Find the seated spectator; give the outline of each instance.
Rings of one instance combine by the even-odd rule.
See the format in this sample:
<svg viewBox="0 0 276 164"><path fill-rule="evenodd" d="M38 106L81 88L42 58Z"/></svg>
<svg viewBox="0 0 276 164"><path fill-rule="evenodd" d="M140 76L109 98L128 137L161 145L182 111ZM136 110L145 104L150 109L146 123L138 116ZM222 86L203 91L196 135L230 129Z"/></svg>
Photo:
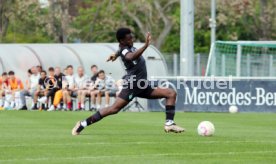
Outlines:
<svg viewBox="0 0 276 164"><path fill-rule="evenodd" d="M22 106L23 104L22 109L26 108L27 109L25 96L32 96L30 97L34 98L34 94L37 89L38 83L40 76L40 74L38 72L37 67L32 67L31 70L32 74L29 79L29 83L26 90L22 91L20 96L21 98L22 104ZM38 104L34 103L33 102L32 109L36 109L35 108L37 105Z"/></svg>
<svg viewBox="0 0 276 164"><path fill-rule="evenodd" d="M101 96L105 94L105 91L107 91L108 98L107 99L108 104L106 105L109 105L109 95L112 89L112 92L116 93L116 88L114 87L110 87L110 83L113 86L115 86L115 82L113 78L109 76L106 76L104 71L102 70L101 69L98 73L98 76L94 86L94 90L91 91L91 101L92 103L91 110L99 110L101 106L101 102L102 102ZM95 105L96 103L97 102L97 105ZM97 100L96 99L97 97Z"/></svg>
<svg viewBox="0 0 276 164"><path fill-rule="evenodd" d="M32 74L32 73L31 69L28 69L27 73L27 77L28 77L25 82L25 86L29 86L30 82L30 78Z"/></svg>
<svg viewBox="0 0 276 164"><path fill-rule="evenodd" d="M38 74L40 74L42 70L43 70L41 65L38 65L36 66Z"/></svg>
<svg viewBox="0 0 276 164"><path fill-rule="evenodd" d="M116 84L114 79L110 76L105 76L104 83L105 81L105 89L101 91L104 92L105 98L105 107L108 107L110 104L110 96L116 96L116 92L118 91L118 88Z"/></svg>
<svg viewBox="0 0 276 164"><path fill-rule="evenodd" d="M84 110L85 106L84 102L85 100L85 96L87 93L86 87L86 83L89 79L89 77L88 76L84 74L84 68L80 66L79 66L77 71L77 75L74 77L75 83L75 90L77 90L78 109L80 110Z"/></svg>
<svg viewBox="0 0 276 164"><path fill-rule="evenodd" d="M67 72L67 68L64 68L63 70L63 74L65 77L68 73Z"/></svg>
<svg viewBox="0 0 276 164"><path fill-rule="evenodd" d="M5 104L5 108L10 109L20 109L22 107L22 103L20 99L20 92L23 91L24 87L22 81L17 77L16 77L14 72L13 71L9 71L8 76L9 74L9 79L7 89L5 94L6 94Z"/></svg>
<svg viewBox="0 0 276 164"><path fill-rule="evenodd" d="M54 98L54 94L49 94L50 91L51 93L53 89L57 88L57 82L55 76L55 69L52 67L51 66L48 70L49 75L47 81L46 87L47 91L47 99L51 98L52 101Z"/></svg>
<svg viewBox="0 0 276 164"><path fill-rule="evenodd" d="M95 83L95 82L97 79L98 73L98 69L97 65L93 65L92 64L91 69L92 74L91 81Z"/></svg>
<svg viewBox="0 0 276 164"><path fill-rule="evenodd" d="M4 104L4 100L3 99L5 95L5 90L7 89L6 86L8 86L8 76L7 72L3 72L1 77L0 80L0 108L3 108Z"/></svg>
<svg viewBox="0 0 276 164"><path fill-rule="evenodd" d="M47 95L47 88L46 84L48 80L46 71L42 70L40 73L40 77L37 89L35 92L34 97L34 108L37 109L37 103L38 97L45 96ZM42 109L45 109L46 108L44 104L42 104Z"/></svg>
<svg viewBox="0 0 276 164"><path fill-rule="evenodd" d="M91 84L92 88L87 91L90 93L86 93L86 95L89 94L91 101L91 105L90 110L96 110L96 98L95 94L97 94L97 90L95 86L94 88L93 86L95 83L97 79L98 75L98 69L97 65L92 65L91 67L91 71L92 75L90 81L91 79Z"/></svg>
<svg viewBox="0 0 276 164"><path fill-rule="evenodd" d="M81 103L83 103L84 105L86 97L89 96L90 97L91 90L92 92L94 89L94 84L89 78L86 82L85 86L84 84L83 93L81 99ZM91 106L90 108L89 106L89 110L92 110Z"/></svg>
<svg viewBox="0 0 276 164"><path fill-rule="evenodd" d="M124 80L122 79L118 80L116 83L117 89L118 89L116 93L116 97L119 95L123 88Z"/></svg>
<svg viewBox="0 0 276 164"><path fill-rule="evenodd" d="M59 67L55 67L55 72L54 76L55 78L57 83L56 88L58 89L62 89L62 79L66 76L61 72L61 68Z"/></svg>
<svg viewBox="0 0 276 164"><path fill-rule="evenodd" d="M57 82L55 78L55 69L52 67L51 66L48 70L49 74L49 76L44 79L41 79L40 83L45 87L44 93L44 97L40 98L39 101L40 102L43 104L44 104L44 108L47 108L49 98L50 100L50 97L53 103L54 96L53 91L57 86ZM43 84L42 83L43 83L45 84Z"/></svg>
<svg viewBox="0 0 276 164"><path fill-rule="evenodd" d="M60 72L62 71L61 70L60 67L56 67L55 69L55 73L54 77L56 81L56 84L53 89L49 91L48 96L48 97L52 97L51 102L52 105L51 106L49 109L49 111L55 110L60 104L60 102L62 98L62 86L63 78L65 78L64 74Z"/></svg>
<svg viewBox="0 0 276 164"><path fill-rule="evenodd" d="M62 92L63 96L62 95L63 99L63 109L73 110L72 109L72 103L71 98L72 96L75 97L77 96L77 90L75 88L75 82L73 74L74 73L73 68L73 66L72 65L68 65L66 71L67 69L67 74L64 79L64 84Z"/></svg>

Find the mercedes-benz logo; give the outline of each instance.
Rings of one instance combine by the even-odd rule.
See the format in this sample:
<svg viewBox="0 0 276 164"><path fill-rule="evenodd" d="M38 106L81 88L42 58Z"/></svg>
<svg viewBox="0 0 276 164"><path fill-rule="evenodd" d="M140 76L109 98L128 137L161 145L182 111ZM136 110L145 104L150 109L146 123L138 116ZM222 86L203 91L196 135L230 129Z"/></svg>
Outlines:
<svg viewBox="0 0 276 164"><path fill-rule="evenodd" d="M45 85L47 89L52 89L56 86L57 80L55 77L48 77L44 79L44 85Z"/></svg>
<svg viewBox="0 0 276 164"><path fill-rule="evenodd" d="M177 92L177 90L174 84L168 81L162 81L161 85L157 86L163 88L170 88L176 91L174 92ZM159 105L164 109L165 109L166 103L166 99L164 98L157 100L159 101ZM177 98L176 96L176 100L177 102Z"/></svg>

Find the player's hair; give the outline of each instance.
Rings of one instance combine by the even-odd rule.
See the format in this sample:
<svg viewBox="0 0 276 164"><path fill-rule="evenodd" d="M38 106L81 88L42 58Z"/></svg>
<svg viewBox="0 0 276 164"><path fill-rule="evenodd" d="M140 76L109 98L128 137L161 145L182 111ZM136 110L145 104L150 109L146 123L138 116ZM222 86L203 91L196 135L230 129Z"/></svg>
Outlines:
<svg viewBox="0 0 276 164"><path fill-rule="evenodd" d="M15 75L14 71L10 71L9 70L8 75Z"/></svg>
<svg viewBox="0 0 276 164"><path fill-rule="evenodd" d="M98 68L97 65L93 65L92 64L91 69L95 67L96 68Z"/></svg>
<svg viewBox="0 0 276 164"><path fill-rule="evenodd" d="M54 68L53 67L49 67L48 71L54 71Z"/></svg>
<svg viewBox="0 0 276 164"><path fill-rule="evenodd" d="M7 74L7 72L4 72L3 71L2 76L6 76Z"/></svg>
<svg viewBox="0 0 276 164"><path fill-rule="evenodd" d="M47 74L48 73L44 70L43 70L39 73L45 73L46 76Z"/></svg>
<svg viewBox="0 0 276 164"><path fill-rule="evenodd" d="M119 42L123 39L124 39L127 34L131 34L131 30L128 28L119 28L116 33L116 37L118 42Z"/></svg>
<svg viewBox="0 0 276 164"><path fill-rule="evenodd" d="M28 69L28 73L31 74L32 74L32 73L31 69Z"/></svg>
<svg viewBox="0 0 276 164"><path fill-rule="evenodd" d="M73 66L72 65L68 65L66 68L66 69L71 68L73 69Z"/></svg>
<svg viewBox="0 0 276 164"><path fill-rule="evenodd" d="M78 69L81 69L79 68L84 69L84 67L82 66L78 66Z"/></svg>
<svg viewBox="0 0 276 164"><path fill-rule="evenodd" d="M105 72L104 70L100 70L97 74L97 76L102 73L106 73Z"/></svg>
<svg viewBox="0 0 276 164"><path fill-rule="evenodd" d="M36 67L41 69L42 71L42 66L41 65L37 65Z"/></svg>

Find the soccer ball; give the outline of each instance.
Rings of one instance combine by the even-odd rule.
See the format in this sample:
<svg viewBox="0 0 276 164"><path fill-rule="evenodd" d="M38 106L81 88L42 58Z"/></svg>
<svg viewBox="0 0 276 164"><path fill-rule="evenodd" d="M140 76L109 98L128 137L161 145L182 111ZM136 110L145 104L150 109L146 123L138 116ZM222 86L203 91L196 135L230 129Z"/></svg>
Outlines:
<svg viewBox="0 0 276 164"><path fill-rule="evenodd" d="M238 107L234 105L231 105L229 108L229 112L232 113L237 113L238 111Z"/></svg>
<svg viewBox="0 0 276 164"><path fill-rule="evenodd" d="M214 127L213 123L212 123L209 121L203 121L199 123L197 130L199 135L202 136L210 136L214 135L215 131L215 127Z"/></svg>

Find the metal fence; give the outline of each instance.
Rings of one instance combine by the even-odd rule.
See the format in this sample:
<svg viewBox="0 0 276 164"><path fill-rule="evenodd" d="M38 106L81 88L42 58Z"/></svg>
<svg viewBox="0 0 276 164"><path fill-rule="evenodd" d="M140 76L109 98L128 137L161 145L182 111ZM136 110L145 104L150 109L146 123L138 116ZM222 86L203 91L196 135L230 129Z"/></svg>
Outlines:
<svg viewBox="0 0 276 164"><path fill-rule="evenodd" d="M180 70L180 55L178 54L164 54L164 56L166 63L168 67L168 75L171 76L179 76ZM208 54L198 53L194 55L194 76L205 76L205 74L208 58Z"/></svg>

